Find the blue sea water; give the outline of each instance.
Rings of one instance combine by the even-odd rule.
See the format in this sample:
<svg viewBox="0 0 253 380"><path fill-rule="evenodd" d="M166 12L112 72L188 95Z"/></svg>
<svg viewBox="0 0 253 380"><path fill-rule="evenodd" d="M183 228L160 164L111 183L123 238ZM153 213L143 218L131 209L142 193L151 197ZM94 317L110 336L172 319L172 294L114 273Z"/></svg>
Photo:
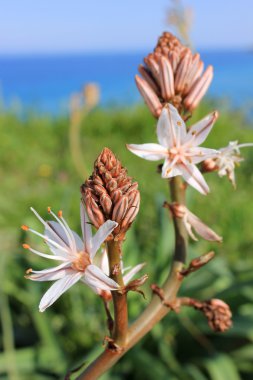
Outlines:
<svg viewBox="0 0 253 380"><path fill-rule="evenodd" d="M137 68L146 52L134 53L88 54L21 56L0 56L0 89L4 104L8 107L15 99L20 101L23 106L31 108L37 111L57 114L67 111L70 94L80 90L85 83L92 82L99 84L101 92L101 105L128 105L140 101L140 97L134 83L134 76L137 72ZM246 108L251 112L253 108L253 52L248 51L202 51L201 56L206 65L213 64L215 72L214 79L208 93L213 97L227 98L234 106Z"/></svg>

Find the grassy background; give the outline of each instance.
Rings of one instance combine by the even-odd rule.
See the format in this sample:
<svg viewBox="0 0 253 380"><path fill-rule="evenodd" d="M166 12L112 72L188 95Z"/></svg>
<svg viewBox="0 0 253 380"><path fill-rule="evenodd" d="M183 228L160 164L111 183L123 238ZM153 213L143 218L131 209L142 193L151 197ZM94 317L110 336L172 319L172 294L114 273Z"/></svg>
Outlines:
<svg viewBox="0 0 253 380"><path fill-rule="evenodd" d="M49 283L31 283L22 277L26 268L42 269L50 265L46 260L32 256L21 248L22 241L28 241L38 248L44 249L43 243L28 236L18 227L23 223L42 231L41 227L29 210L31 205L46 218L46 207L50 205L55 210L62 209L71 227L80 232L79 219L79 187L85 178L79 178L72 161L69 146L69 120L65 117L52 118L28 113L21 118L10 112L2 111L0 115L0 132L1 138L0 161L1 186L0 197L0 241L1 245L0 266L0 312L1 324L0 347L0 379L22 380L62 379L67 370L76 366L96 354L106 333L105 318L101 302L88 288L78 284L67 293L52 307L42 314L38 312L38 303ZM191 310L184 310L178 315L171 314L118 363L103 379L146 379L197 380L252 379L253 369L253 267L252 248L253 204L252 195L253 173L253 150L245 149L242 154L246 159L236 173L238 186L235 192L226 177L221 179L214 173L206 175L212 192L208 197L201 196L193 189L188 190L188 206L225 239L223 245L215 245L201 240L190 245L190 259L214 248L217 258L205 268L189 277L181 290L181 294L202 298L220 297L230 304L234 315L234 327L225 334L215 334L211 332L202 316ZM168 262L173 250L173 229L167 211L162 208L163 201L168 199L167 181L161 180L156 171L157 163L141 160L126 150L125 143L155 142L155 121L144 107L125 109L95 109L83 122L81 133L82 156L89 173L92 169L93 162L104 146L111 148L128 168L129 174L138 181L142 199L140 213L124 245L125 266L147 261L145 272L149 273L149 285L153 282L161 283L167 272ZM241 114L224 107L221 115L207 141L208 146L216 148L227 145L228 141L237 139L241 142L253 142L253 131ZM139 294L129 294L130 319L134 319L147 303ZM198 119L216 107L215 103L206 103L196 113L194 118ZM149 300L150 293L148 284L145 291Z"/></svg>

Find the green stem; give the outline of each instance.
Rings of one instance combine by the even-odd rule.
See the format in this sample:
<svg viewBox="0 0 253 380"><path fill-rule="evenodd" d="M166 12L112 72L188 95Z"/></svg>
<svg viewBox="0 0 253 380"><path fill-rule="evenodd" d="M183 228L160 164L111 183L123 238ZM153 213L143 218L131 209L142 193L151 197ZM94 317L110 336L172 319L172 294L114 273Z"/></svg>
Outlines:
<svg viewBox="0 0 253 380"><path fill-rule="evenodd" d="M124 346L127 337L128 323L127 297L127 294L122 294L117 291L113 291L112 293L114 309L114 323L113 332L112 336L116 344L120 346ZM122 245L122 241L116 241L112 240L107 243L110 272L110 277L118 283L123 288L124 284L121 268Z"/></svg>
<svg viewBox="0 0 253 380"><path fill-rule="evenodd" d="M185 263L186 259L188 244L188 236L182 218L173 217L173 221L175 230L175 243L174 260L180 262ZM185 204L185 190L183 182L180 176L178 176L171 179L169 185L170 183L171 201L176 202L181 204Z"/></svg>

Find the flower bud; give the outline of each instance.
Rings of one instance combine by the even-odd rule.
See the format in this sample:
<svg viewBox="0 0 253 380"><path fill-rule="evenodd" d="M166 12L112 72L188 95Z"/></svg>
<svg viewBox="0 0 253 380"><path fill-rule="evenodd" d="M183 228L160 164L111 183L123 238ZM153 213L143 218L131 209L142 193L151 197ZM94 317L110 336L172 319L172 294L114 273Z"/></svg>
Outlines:
<svg viewBox="0 0 253 380"><path fill-rule="evenodd" d="M143 78L136 76L136 83L139 90L150 110L153 115L158 118L161 112L161 108L168 102L172 104L180 110L191 112L196 108L206 92L212 80L213 74L213 69L210 65L203 74L204 66L198 53L193 54L189 48L184 45L174 36L171 33L165 32L158 40L157 44L153 52L147 55L144 59L145 65L139 65L139 71Z"/></svg>
<svg viewBox="0 0 253 380"><path fill-rule="evenodd" d="M203 306L201 310L207 319L209 324L210 328L217 332L223 332L229 329L232 325L232 319L231 321L232 314L230 308L226 303L221 300L217 299L211 299L211 300L203 302Z"/></svg>
<svg viewBox="0 0 253 380"><path fill-rule="evenodd" d="M81 186L81 191L83 200L86 206L87 212L91 221L97 229L107 220L112 220L118 222L118 227L113 232L111 236L116 240L123 240L126 232L129 228L134 220L138 212L140 203L140 194L138 190L138 183L132 181L132 178L127 175L127 170L122 167L121 163L108 148L104 148L94 164L94 170L91 177Z"/></svg>

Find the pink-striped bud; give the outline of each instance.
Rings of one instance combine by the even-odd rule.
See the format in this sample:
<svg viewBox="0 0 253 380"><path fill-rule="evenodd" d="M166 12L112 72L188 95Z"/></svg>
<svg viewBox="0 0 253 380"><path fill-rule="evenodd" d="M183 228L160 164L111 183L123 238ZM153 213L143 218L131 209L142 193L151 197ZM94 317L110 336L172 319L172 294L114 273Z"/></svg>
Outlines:
<svg viewBox="0 0 253 380"><path fill-rule="evenodd" d="M169 61L166 57L161 56L160 63L160 78L161 90L163 98L163 99L168 101L173 97L175 92L174 89L174 78L173 71L171 65Z"/></svg>
<svg viewBox="0 0 253 380"><path fill-rule="evenodd" d="M157 95L159 95L159 88L156 82L152 77L149 69L142 65L138 65L140 66L138 68L139 72L146 81Z"/></svg>
<svg viewBox="0 0 253 380"><path fill-rule="evenodd" d="M136 75L135 79L136 83L137 86L152 114L157 118L159 117L162 109L162 105L159 99L156 94L146 81L137 75Z"/></svg>
<svg viewBox="0 0 253 380"><path fill-rule="evenodd" d="M206 70L204 74L198 79L190 90L189 94L187 96L184 101L184 105L188 110L193 111L198 105L201 100L205 94L212 80L213 76L213 67L209 66Z"/></svg>

